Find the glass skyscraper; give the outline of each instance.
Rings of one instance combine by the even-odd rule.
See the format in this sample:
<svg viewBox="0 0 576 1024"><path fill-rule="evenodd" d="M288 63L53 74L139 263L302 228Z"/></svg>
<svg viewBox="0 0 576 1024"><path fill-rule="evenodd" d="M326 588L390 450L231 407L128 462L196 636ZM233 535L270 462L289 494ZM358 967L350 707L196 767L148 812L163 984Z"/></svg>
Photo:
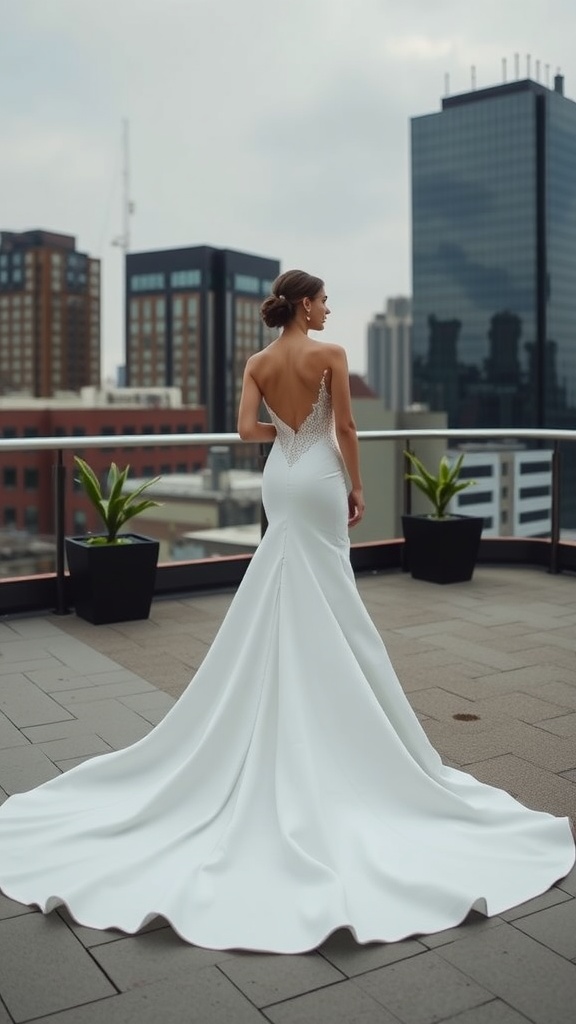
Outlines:
<svg viewBox="0 0 576 1024"><path fill-rule="evenodd" d="M547 427L576 428L576 104L563 95L563 77L556 76L553 90L531 80L520 80L443 99L441 112L412 119L413 299L413 400L428 403L431 409L448 411L450 427ZM565 491L563 505L572 526L576 525L576 499ZM576 452L565 451L571 480L576 475L573 463Z"/></svg>

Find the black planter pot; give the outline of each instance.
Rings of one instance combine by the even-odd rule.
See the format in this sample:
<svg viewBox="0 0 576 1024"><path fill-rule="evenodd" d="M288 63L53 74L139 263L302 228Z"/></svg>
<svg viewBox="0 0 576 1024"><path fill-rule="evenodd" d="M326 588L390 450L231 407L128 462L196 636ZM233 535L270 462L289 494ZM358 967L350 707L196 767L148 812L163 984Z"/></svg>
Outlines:
<svg viewBox="0 0 576 1024"><path fill-rule="evenodd" d="M105 545L95 545L88 543L86 537L69 537L65 538L66 554L71 581L72 601L77 615L95 624L103 624L148 618L155 586L159 541L136 534L123 534L129 543Z"/></svg>
<svg viewBox="0 0 576 1024"><path fill-rule="evenodd" d="M403 515L402 520L405 543L405 566L410 572L413 578L441 584L467 581L471 580L478 553L483 525L482 517L459 516L455 515L445 519L435 519L429 516Z"/></svg>

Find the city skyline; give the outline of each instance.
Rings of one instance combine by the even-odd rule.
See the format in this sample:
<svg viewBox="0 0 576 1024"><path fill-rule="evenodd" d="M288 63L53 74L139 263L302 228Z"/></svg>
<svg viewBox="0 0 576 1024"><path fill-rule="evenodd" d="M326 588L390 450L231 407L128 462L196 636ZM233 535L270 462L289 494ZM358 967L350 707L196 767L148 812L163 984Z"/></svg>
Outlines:
<svg viewBox="0 0 576 1024"><path fill-rule="evenodd" d="M409 119L439 108L448 73L450 94L469 90L473 65L477 88L502 82L504 57L509 80L515 77L514 54L519 53L519 76L525 77L530 53L530 77L566 72L566 96L572 97L569 42L576 27L576 11L567 0L556 0L554 20L543 0L525 0L521 16L490 0L479 9L472 2L407 0L400 10L389 0L365 0L359 5L318 0L313 6L297 0L287 10L265 0L246 0L240 7L201 0L140 0L137 19L130 4L79 5L71 0L51 0L50 6L24 0L18 5L5 4L0 52L0 84L8 100L0 111L3 151L0 185L10 215L3 218L6 230L44 229L77 235L79 249L103 261L103 365L107 374L122 361L122 250L110 244L122 231L121 120L130 119L131 196L137 207L131 222L131 252L205 244L280 257L283 270L298 264L324 277L333 311L325 337L347 346L351 370L365 371L365 326L388 294L410 294Z"/></svg>

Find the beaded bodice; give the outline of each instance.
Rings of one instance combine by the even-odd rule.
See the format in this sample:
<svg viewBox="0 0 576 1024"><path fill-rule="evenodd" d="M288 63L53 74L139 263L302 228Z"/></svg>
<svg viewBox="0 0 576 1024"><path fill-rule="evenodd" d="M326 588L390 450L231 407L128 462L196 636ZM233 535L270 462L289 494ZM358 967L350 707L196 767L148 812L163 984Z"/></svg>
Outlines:
<svg viewBox="0 0 576 1024"><path fill-rule="evenodd" d="M264 402L277 432L277 442L280 446L288 464L292 466L300 459L302 455L321 439L325 439L336 447L333 422L331 397L326 385L325 377L323 376L319 388L318 397L309 414L296 431L288 425Z"/></svg>

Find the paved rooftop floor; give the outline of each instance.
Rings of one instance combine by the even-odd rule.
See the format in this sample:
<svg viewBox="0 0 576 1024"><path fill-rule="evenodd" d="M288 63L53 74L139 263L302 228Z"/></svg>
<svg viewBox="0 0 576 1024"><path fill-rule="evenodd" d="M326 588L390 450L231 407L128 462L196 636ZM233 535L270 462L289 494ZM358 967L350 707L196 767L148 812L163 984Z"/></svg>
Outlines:
<svg viewBox="0 0 576 1024"><path fill-rule="evenodd" d="M210 951L185 945L160 919L134 937L77 926L63 911L45 917L0 895L0 1024L38 1020L58 1024L329 1024L429 1024L446 1021L456 1024L574 1024L576 1013L576 870L545 894L495 919L473 914L458 929L392 944L357 945L347 931L338 932L314 953L292 956ZM482 567L470 583L438 588L395 572L359 578L359 589L384 639L409 698L443 759L509 791L529 806L576 818L576 579L532 569ZM155 602L149 621L95 627L71 615L4 618L0 623L0 803L12 793L32 787L91 756L135 742L159 721L193 676L230 602L228 593Z"/></svg>

